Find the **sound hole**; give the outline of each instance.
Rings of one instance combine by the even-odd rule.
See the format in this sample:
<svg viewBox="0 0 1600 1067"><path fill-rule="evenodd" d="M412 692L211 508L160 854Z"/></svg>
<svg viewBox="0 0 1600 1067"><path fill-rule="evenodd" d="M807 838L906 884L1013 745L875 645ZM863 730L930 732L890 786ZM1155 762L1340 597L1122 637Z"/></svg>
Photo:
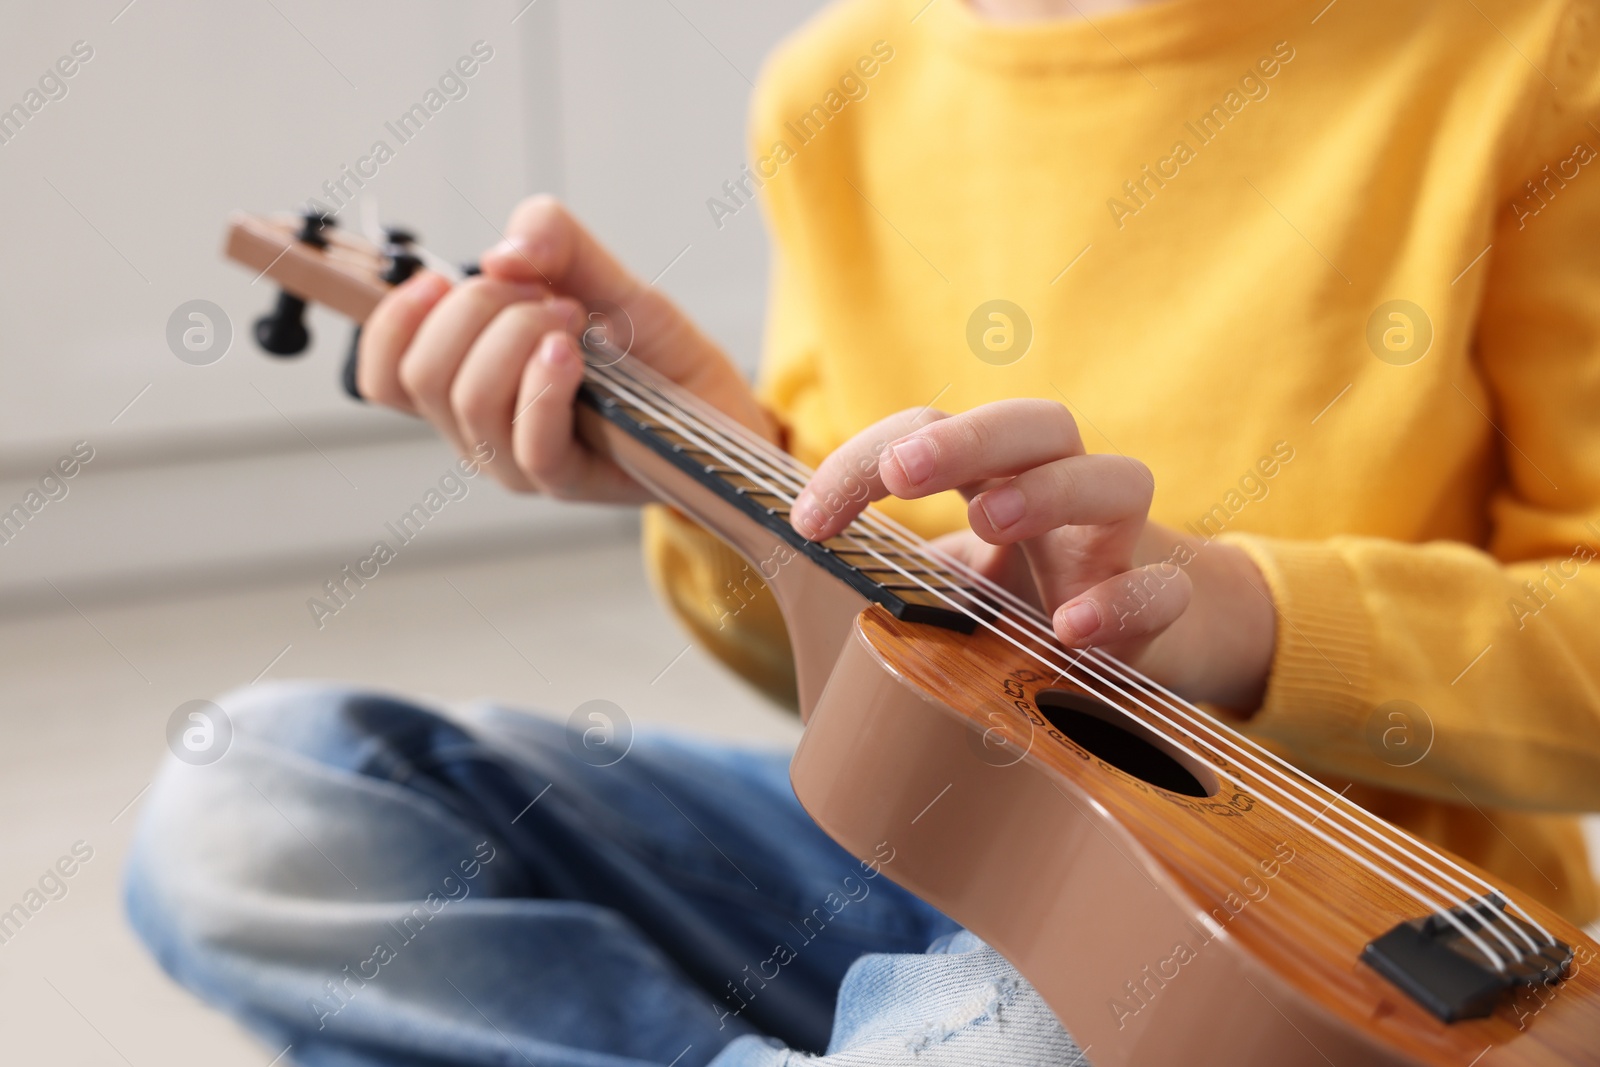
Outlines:
<svg viewBox="0 0 1600 1067"><path fill-rule="evenodd" d="M1209 797L1217 792L1218 784L1214 775L1144 724L1098 700L1063 690L1044 690L1037 695L1036 701L1040 711L1062 734L1095 756L1130 775L1160 789L1191 797Z"/></svg>

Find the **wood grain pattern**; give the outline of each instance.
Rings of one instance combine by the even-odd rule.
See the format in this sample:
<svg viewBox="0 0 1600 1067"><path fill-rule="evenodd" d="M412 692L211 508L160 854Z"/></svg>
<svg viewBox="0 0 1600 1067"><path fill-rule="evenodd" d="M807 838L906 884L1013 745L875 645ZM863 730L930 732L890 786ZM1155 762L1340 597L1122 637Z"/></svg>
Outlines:
<svg viewBox="0 0 1600 1067"><path fill-rule="evenodd" d="M1327 800L1308 796L1309 813L1285 802L1238 756L1221 757L1189 742L1219 772L1219 792L1200 800L1158 790L1102 761L1056 731L1037 707L1041 691L1082 691L992 633L965 636L901 622L872 609L860 618L860 639L886 671L918 698L926 730L956 728L970 738L1002 724L1025 743L1026 755L1010 766L994 766L970 743L964 756L947 754L942 774L988 793L1000 790L1005 777L1037 778L1060 796L1060 817L1090 817L1118 844L1122 862L1105 873L1137 892L1140 879L1160 887L1190 921L1186 944L1199 959L1214 939L1257 973L1257 990L1239 986L1217 996L1216 1017L1227 1017L1230 1003L1254 998L1261 1017L1269 1018L1287 995L1321 1010L1336 1029L1394 1051L1400 1062L1435 1064L1600 1064L1600 946L1552 912L1514 890L1505 893L1576 951L1575 967L1559 986L1519 994L1489 1018L1445 1025L1358 960L1363 945L1398 922L1427 913L1426 905L1334 849L1267 803L1274 799L1324 833L1339 825L1332 812L1317 816ZM1082 1037L1117 1020L1120 999L1123 1025L1160 1012L1165 997L1187 977L1180 952L1153 956L1131 952L1107 965L1098 1003L1051 1003L1071 1031ZM993 898L969 883L958 900L940 900L947 886L919 885L916 874L903 867L889 873L913 885L976 931L1028 929L1048 939L1061 922L1044 901L1038 914L1020 922L1015 913L1027 896L1008 890ZM1073 916L1074 923L1140 924L1137 909ZM1154 723L1154 715L1123 696L1115 702L1136 719ZM823 811L824 824L859 819L859 811ZM1149 982L1146 967L1177 976L1166 983ZM870 745L871 727L856 731L851 747ZM807 791L801 800L828 810L829 801ZM872 751L865 761L895 759L890 752ZM861 853L874 842L859 839L846 845ZM853 706L856 717L872 717L873 706ZM1015 961L1030 955L1025 946L1006 952ZM894 835L879 822L870 833ZM1038 848L1049 848L1048 834L1039 834ZM946 812L961 806L947 795ZM1146 993L1142 1001L1124 980Z"/></svg>
<svg viewBox="0 0 1600 1067"><path fill-rule="evenodd" d="M231 217L225 240L224 255L271 278L285 290L303 299L326 305L357 322L364 321L390 287L380 280L384 263L378 250L362 238L329 227L322 232L329 247L320 250L298 240L300 220L292 216L270 218L239 213Z"/></svg>

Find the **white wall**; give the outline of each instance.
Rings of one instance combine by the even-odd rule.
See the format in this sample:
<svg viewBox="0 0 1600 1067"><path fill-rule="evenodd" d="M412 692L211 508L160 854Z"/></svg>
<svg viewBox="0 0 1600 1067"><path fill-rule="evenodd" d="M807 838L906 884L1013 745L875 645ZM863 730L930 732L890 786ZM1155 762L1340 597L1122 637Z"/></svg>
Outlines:
<svg viewBox="0 0 1600 1067"><path fill-rule="evenodd" d="M435 481L449 457L411 422L347 402L334 384L349 328L324 311L313 315L314 348L300 360L270 361L253 348L248 329L273 292L217 256L228 212L293 208L384 138L397 153L367 185L387 219L415 227L429 247L453 259L475 258L521 195L545 189L560 193L637 272L652 277L683 253L660 282L747 365L756 357L764 295L764 240L757 216L742 212L717 231L704 203L741 165L749 85L771 45L819 5L813 0L742 6L723 0L549 0L475 3L145 0L8 6L0 21L0 109L11 106L80 39L94 49L60 98L44 105L0 152L0 510L19 500L48 463L85 439L96 458L0 552L0 599L12 609L57 602L47 579L76 599L344 557ZM541 537L596 516L484 489L441 526L437 545ZM175 307L197 297L220 304L235 330L232 350L214 366L188 366L167 350L166 322ZM480 39L495 55L412 141L402 145L384 128Z"/></svg>

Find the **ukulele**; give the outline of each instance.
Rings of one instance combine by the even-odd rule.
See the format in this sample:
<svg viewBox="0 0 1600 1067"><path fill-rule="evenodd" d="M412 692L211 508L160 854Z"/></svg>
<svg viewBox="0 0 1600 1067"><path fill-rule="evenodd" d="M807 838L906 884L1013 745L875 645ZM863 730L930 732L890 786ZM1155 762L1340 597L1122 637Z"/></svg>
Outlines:
<svg viewBox="0 0 1600 1067"><path fill-rule="evenodd" d="M1111 656L1059 647L1045 616L872 508L829 542L810 543L791 528L787 509L812 471L599 337L584 336L586 370L577 408L579 435L657 496L712 531L750 562L786 560L761 572L783 612L793 646L804 732L791 764L792 785L810 816L847 850L960 922L1002 953L1035 986L1096 1067L1168 1067L1179 1064L1489 1067L1600 1063L1600 945L1547 908L1470 864L1378 818ZM334 229L326 218L234 216L225 255L283 286L277 309L255 332L270 351L305 347L304 302L320 302L359 322L420 263L409 236L394 230L382 248Z"/></svg>

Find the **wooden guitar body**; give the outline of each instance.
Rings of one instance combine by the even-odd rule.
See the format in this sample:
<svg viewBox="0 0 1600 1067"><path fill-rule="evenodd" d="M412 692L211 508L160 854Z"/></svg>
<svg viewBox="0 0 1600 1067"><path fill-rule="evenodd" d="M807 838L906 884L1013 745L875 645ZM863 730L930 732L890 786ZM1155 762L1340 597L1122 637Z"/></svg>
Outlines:
<svg viewBox="0 0 1600 1067"><path fill-rule="evenodd" d="M1435 1065L1441 1067L1600 1064L1600 945L1528 897L1514 899L1577 952L1571 976L1557 986L1523 991L1487 1019L1442 1023L1358 960L1365 943L1414 914L1416 903L1221 777L1177 755L1208 795L1196 797L1160 788L1090 752L1051 722L1075 706L1090 715L1102 704L989 631L970 634L903 622L797 559L767 581L787 618L795 649L805 729L790 774L802 806L832 838L996 947L1034 985L1097 1067L1165 1067L1185 1063L1247 1067ZM639 480L733 546L754 567L781 554L784 543L617 428L586 411L583 432ZM1153 716L1131 700L1122 710L1146 722Z"/></svg>
<svg viewBox="0 0 1600 1067"><path fill-rule="evenodd" d="M1537 1067L1600 1063L1600 945L1535 901L1302 780L1228 730L1113 663L1014 640L1004 606L965 595L924 547L875 519L826 547L801 540L784 517L796 475L787 458L718 424L678 390L600 359L592 365L578 412L579 434L644 485L734 547L770 587L789 625L806 728L790 769L797 796L818 824L845 848L984 938L1031 982L1097 1067L1231 1064L1235 1067ZM383 256L311 219L296 238L294 223L239 216L229 233L228 255L280 282L292 297L329 303L359 322L383 296Z"/></svg>
<svg viewBox="0 0 1600 1067"><path fill-rule="evenodd" d="M1488 1018L1444 1024L1359 960L1364 944L1415 913L1416 904L1226 781L1208 798L1161 790L1095 756L1051 724L1050 694L1077 688L1051 679L1011 646L987 633L965 636L899 623L874 606L861 614L807 727L791 769L796 792L819 826L859 857L894 852L884 872L986 939L1028 978L1097 1066L1146 1067L1184 1063L1259 1066L1600 1064L1600 955L1585 934L1520 894L1516 900L1577 953L1571 976L1559 985L1522 991ZM1008 731L1007 745L985 746L981 738L997 728Z"/></svg>

